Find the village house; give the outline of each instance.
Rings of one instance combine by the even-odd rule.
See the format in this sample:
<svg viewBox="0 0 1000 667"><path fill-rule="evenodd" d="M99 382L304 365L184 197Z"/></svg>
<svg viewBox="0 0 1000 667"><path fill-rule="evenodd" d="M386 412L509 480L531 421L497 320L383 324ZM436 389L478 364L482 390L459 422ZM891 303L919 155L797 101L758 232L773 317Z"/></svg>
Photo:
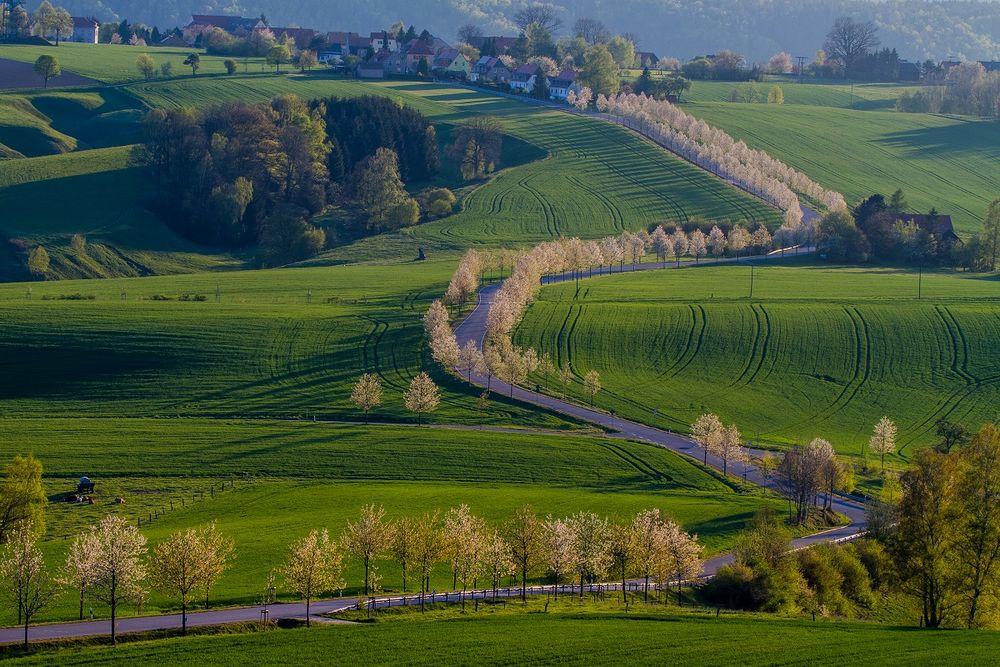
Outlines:
<svg viewBox="0 0 1000 667"><path fill-rule="evenodd" d="M73 29L70 41L80 43L97 44L99 40L99 33L100 23L93 18L72 17Z"/></svg>
<svg viewBox="0 0 1000 667"><path fill-rule="evenodd" d="M395 37L386 31L370 32L371 46L375 52L384 50L390 52L395 52L399 50L399 44Z"/></svg>
<svg viewBox="0 0 1000 667"><path fill-rule="evenodd" d="M549 83L549 95L552 100L565 101L571 91L575 93L579 90L576 81L578 73L574 70L569 69L563 71L557 76L551 79Z"/></svg>
<svg viewBox="0 0 1000 667"><path fill-rule="evenodd" d="M955 233L951 215L935 214L896 213L891 215L892 223L914 224L927 233L935 235L941 242L949 246L960 241L960 237Z"/></svg>
<svg viewBox="0 0 1000 667"><path fill-rule="evenodd" d="M659 57L653 52L637 51L635 55L636 61L639 68L654 68L659 61Z"/></svg>
<svg viewBox="0 0 1000 667"><path fill-rule="evenodd" d="M531 94L534 90L539 76L543 74L538 64L526 63L513 72L510 83L511 91Z"/></svg>
<svg viewBox="0 0 1000 667"><path fill-rule="evenodd" d="M469 76L471 68L470 63L463 54L456 49L452 48L447 48L439 51L433 62L432 68L437 75L443 78L455 78L464 80Z"/></svg>

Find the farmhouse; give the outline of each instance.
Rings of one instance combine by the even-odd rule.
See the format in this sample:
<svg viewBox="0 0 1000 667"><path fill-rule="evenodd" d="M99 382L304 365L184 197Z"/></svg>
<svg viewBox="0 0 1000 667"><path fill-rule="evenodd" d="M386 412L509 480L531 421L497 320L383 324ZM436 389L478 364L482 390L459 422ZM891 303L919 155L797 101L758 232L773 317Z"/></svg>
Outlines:
<svg viewBox="0 0 1000 667"><path fill-rule="evenodd" d="M379 57L371 60L360 63L357 69L357 74L359 78L368 79L381 79L385 78L386 72L386 67Z"/></svg>
<svg viewBox="0 0 1000 667"><path fill-rule="evenodd" d="M435 72L444 77L464 79L469 75L471 67L465 56L456 49L452 48L448 48L440 51L435 58L432 66Z"/></svg>
<svg viewBox="0 0 1000 667"><path fill-rule="evenodd" d="M537 64L527 63L517 69L513 74L511 78L510 86L513 91L529 93L533 92L537 81L537 77L542 74L540 67Z"/></svg>
<svg viewBox="0 0 1000 667"><path fill-rule="evenodd" d="M556 77L552 79L549 84L549 94L551 99L561 101L565 101L571 91L576 92L578 87L576 83L577 75L577 71L568 69L563 71Z"/></svg>
<svg viewBox="0 0 1000 667"><path fill-rule="evenodd" d="M950 245L961 240L954 230L951 215L931 214L897 213L892 215L892 223L914 224L927 233L935 235L940 241Z"/></svg>
<svg viewBox="0 0 1000 667"><path fill-rule="evenodd" d="M638 67L643 68L654 68L659 60L658 56L653 52L636 51L635 57Z"/></svg>
<svg viewBox="0 0 1000 667"><path fill-rule="evenodd" d="M469 78L473 81L487 81L499 84L507 84L510 82L512 73L503 63L499 58L491 56L482 56L474 65L471 70Z"/></svg>
<svg viewBox="0 0 1000 667"><path fill-rule="evenodd" d="M100 24L95 18L72 17L73 29L71 37L71 41L80 43L97 44L98 40Z"/></svg>

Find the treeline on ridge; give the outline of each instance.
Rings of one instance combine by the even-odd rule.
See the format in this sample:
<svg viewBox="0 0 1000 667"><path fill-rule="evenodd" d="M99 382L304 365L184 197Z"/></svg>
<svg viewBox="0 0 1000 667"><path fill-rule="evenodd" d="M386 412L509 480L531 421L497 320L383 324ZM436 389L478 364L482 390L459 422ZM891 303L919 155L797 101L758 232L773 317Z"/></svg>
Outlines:
<svg viewBox="0 0 1000 667"><path fill-rule="evenodd" d="M316 218L331 206L359 207L359 202L386 202L390 205L375 216L366 205L368 230L379 231L417 223L421 212L417 202L406 194L403 183L429 179L440 170L440 156L435 129L420 112L382 97L333 98L306 102L293 95L282 95L265 104L228 103L203 110L186 109L155 109L147 115L143 161L150 167L156 186L152 206L174 230L192 241L228 249L258 246L259 262L269 267L313 256L333 242Z"/></svg>

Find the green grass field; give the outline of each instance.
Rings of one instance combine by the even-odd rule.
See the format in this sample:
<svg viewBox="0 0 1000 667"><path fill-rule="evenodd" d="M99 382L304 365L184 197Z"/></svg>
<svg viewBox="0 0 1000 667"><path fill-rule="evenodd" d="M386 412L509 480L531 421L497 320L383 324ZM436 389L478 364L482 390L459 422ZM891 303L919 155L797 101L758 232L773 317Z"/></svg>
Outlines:
<svg viewBox="0 0 1000 667"><path fill-rule="evenodd" d="M0 333L3 375L0 391L7 416L262 416L356 419L360 415L348 402L351 387L362 372L380 373L387 392L378 419L412 420L403 408L401 394L421 368L431 371L444 388L444 401L434 420L567 426L564 420L541 416L497 398L486 416L474 409L478 392L437 370L423 343L422 317L430 301L442 294L455 264L450 257L434 261L192 275L99 281L65 281L33 284L29 300L24 283L0 286L5 325ZM181 300L185 295L207 299L202 302ZM65 300L76 295L94 300Z"/></svg>
<svg viewBox="0 0 1000 667"><path fill-rule="evenodd" d="M173 77L190 76L191 70L182 63L189 53L196 52L200 55L199 76L224 74L226 70L223 64L227 57L207 55L203 50L166 47L134 47L126 45L63 43L58 46L0 45L0 58L33 63L41 55L52 55L57 58L63 70L70 71L109 84L119 84L143 79L136 66L136 58L142 54L151 55L158 67L165 62L171 62ZM239 72L243 72L245 64L250 73L262 71L263 58L236 58ZM52 85L58 86L58 78L52 81Z"/></svg>
<svg viewBox="0 0 1000 667"><path fill-rule="evenodd" d="M851 622L793 620L745 614L728 614L716 619L713 612L648 606L626 612L617 604L583 604L563 599L543 611L541 602L495 610L486 608L462 614L455 610L382 615L377 622L236 635L205 636L141 642L116 648L86 647L58 655L61 665L135 664L244 664L248 657L261 664L325 662L349 655L352 663L426 665L453 664L507 665L590 664L643 665L660 664L757 666L816 664L861 665L944 665L989 663L1000 646L1000 637L994 632L914 631L908 628ZM54 656L42 652L14 663L47 664Z"/></svg>
<svg viewBox="0 0 1000 667"><path fill-rule="evenodd" d="M523 504L529 503L541 514L563 515L585 509L622 518L654 506L695 532L711 553L725 548L755 511L765 506L781 511L782 501L746 491L666 449L611 438L388 426L358 426L304 422L184 419L4 419L3 428L16 451L33 451L45 465L47 492L52 496L45 553L52 563L60 561L71 536L110 510L145 522L151 512L163 513L143 530L153 544L175 530L215 520L237 543L237 561L215 592L220 604L250 603L270 570L280 564L288 544L314 527L328 527L335 535L368 502L383 503L391 516L412 515L465 503L490 521L499 522ZM89 474L98 484L97 506L58 503L81 474ZM48 620L72 616L73 596L68 594L45 615ZM395 565L383 563L383 586L400 589L400 575ZM439 590L449 586L447 567L443 564L433 583ZM357 586L358 564L348 564L349 592ZM150 612L170 602L154 595ZM236 481L235 489L218 490L219 481ZM126 497L123 507L111 503L116 494ZM12 620L0 613L0 625ZM216 494L205 493L214 482Z"/></svg>
<svg viewBox="0 0 1000 667"><path fill-rule="evenodd" d="M974 428L996 417L1000 377L1000 285L995 277L928 273L922 278L923 300L916 300L918 277L914 271L844 269L805 265L796 267L762 266L755 270L754 300L748 302L749 266L708 267L599 278L581 282L579 296L571 283L545 288L516 333L517 343L551 353L559 365L571 367L576 377L571 387L552 387L587 401L580 380L589 369L599 370L604 388L596 400L600 406L649 423L652 419L660 427L684 430L703 412L715 411L727 422L736 422L746 437L762 445L786 446L816 437L828 438L843 454L858 454L878 418L887 414L899 424L902 456L909 456L916 447L933 443L935 421L944 417Z"/></svg>
<svg viewBox="0 0 1000 667"><path fill-rule="evenodd" d="M896 84L874 83L856 83L853 87L847 82L819 82L807 80L800 84L792 77L769 77L766 81L753 83L762 103L766 102L768 92L773 85L777 85L782 89L785 105L803 105L872 111L876 110L889 111L894 110L896 101L903 92L914 92L921 87ZM691 89L684 94L684 100L694 102L729 102L732 90L744 91L747 84L740 82L714 81L692 81Z"/></svg>
<svg viewBox="0 0 1000 667"><path fill-rule="evenodd" d="M823 186L843 193L851 205L877 191L888 196L899 187L904 191L911 211L928 212L933 206L940 213L951 215L961 236L978 231L988 203L1000 196L1000 171L995 167L1000 159L1000 124L987 120L926 114L911 114L883 111L862 111L795 104L773 105L703 102L684 106L688 112L722 128L754 148L762 149L811 177Z"/></svg>

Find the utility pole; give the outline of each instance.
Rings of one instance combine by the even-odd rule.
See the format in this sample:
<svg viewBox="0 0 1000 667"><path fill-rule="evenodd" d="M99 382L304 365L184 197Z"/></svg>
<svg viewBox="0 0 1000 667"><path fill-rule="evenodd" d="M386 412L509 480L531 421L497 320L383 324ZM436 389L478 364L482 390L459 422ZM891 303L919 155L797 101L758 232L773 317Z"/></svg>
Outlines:
<svg viewBox="0 0 1000 667"><path fill-rule="evenodd" d="M798 64L798 83L802 83L802 76L804 67L804 63L806 59L806 56L797 56Z"/></svg>
<svg viewBox="0 0 1000 667"><path fill-rule="evenodd" d="M922 263L918 267L918 300L922 300Z"/></svg>

